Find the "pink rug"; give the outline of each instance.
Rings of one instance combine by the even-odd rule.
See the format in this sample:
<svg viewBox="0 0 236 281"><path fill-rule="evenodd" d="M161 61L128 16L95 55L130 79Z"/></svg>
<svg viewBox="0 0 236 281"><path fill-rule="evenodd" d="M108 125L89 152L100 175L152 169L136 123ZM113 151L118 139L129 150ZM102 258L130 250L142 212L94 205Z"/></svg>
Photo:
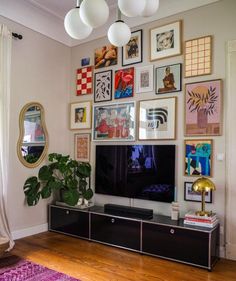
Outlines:
<svg viewBox="0 0 236 281"><path fill-rule="evenodd" d="M62 273L60 273L29 261L20 259L21 258L14 256L9 257L0 259L0 281L79 281L79 280L71 277Z"/></svg>

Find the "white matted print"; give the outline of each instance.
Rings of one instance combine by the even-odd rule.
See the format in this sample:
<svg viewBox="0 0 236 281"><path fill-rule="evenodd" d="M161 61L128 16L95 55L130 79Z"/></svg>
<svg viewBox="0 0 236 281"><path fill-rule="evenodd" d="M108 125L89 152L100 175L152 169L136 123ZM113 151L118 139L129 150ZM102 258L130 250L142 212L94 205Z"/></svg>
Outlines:
<svg viewBox="0 0 236 281"><path fill-rule="evenodd" d="M171 23L164 26L157 27L150 30L150 59L151 61L159 59L161 59L172 56L180 55L182 51L181 44L181 21L176 21L178 22Z"/></svg>
<svg viewBox="0 0 236 281"><path fill-rule="evenodd" d="M95 73L95 77L94 98L94 102L99 102L110 101L112 98L112 70L108 70L108 71L99 72Z"/></svg>
<svg viewBox="0 0 236 281"><path fill-rule="evenodd" d="M91 128L91 104L88 100L88 102L84 102L72 103L70 105L70 129L87 129Z"/></svg>
<svg viewBox="0 0 236 281"><path fill-rule="evenodd" d="M152 100L140 101L139 106L139 140L168 139L175 139L175 130L176 100L176 96L171 98L165 98Z"/></svg>
<svg viewBox="0 0 236 281"><path fill-rule="evenodd" d="M136 70L136 93L150 92L153 91L153 75L154 69L153 65L147 65L149 66L137 67Z"/></svg>
<svg viewBox="0 0 236 281"><path fill-rule="evenodd" d="M192 190L192 188L193 182L184 182L184 200L186 201L190 201L201 202L202 200L201 192L199 192ZM205 202L208 203L212 203L212 191L209 191L205 193Z"/></svg>
<svg viewBox="0 0 236 281"><path fill-rule="evenodd" d="M75 152L75 159L76 161L85 162L89 162L90 158L90 134L86 133L87 134L75 134L74 144Z"/></svg>

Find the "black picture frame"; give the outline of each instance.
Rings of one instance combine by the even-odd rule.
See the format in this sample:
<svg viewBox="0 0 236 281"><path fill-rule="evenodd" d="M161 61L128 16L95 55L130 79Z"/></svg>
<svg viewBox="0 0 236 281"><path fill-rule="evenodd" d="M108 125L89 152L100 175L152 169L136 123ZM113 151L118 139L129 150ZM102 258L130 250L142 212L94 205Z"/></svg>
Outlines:
<svg viewBox="0 0 236 281"><path fill-rule="evenodd" d="M197 202L201 202L201 195L200 191L199 193L191 190L191 195L190 192L190 188L192 188L192 186L193 182L184 182L184 200L186 201ZM206 203L212 203L212 191L208 191L210 192L206 193L205 200Z"/></svg>
<svg viewBox="0 0 236 281"><path fill-rule="evenodd" d="M107 71L96 72L94 76L94 102L96 103L110 101L112 100L112 96L113 80L113 74L112 70L105 70Z"/></svg>

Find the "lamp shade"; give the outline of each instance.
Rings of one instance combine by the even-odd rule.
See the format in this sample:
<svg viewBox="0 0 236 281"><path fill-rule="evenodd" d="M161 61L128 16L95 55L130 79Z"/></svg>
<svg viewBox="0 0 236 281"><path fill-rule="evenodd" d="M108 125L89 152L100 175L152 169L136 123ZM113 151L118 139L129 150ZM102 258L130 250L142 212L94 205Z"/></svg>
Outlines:
<svg viewBox="0 0 236 281"><path fill-rule="evenodd" d="M105 24L109 16L109 8L105 0L83 0L83 1L80 7L80 16L83 23L91 27L95 28Z"/></svg>
<svg viewBox="0 0 236 281"><path fill-rule="evenodd" d="M141 13L139 14L143 17L147 17L151 16L155 14L159 7L159 0L145 0L145 6Z"/></svg>
<svg viewBox="0 0 236 281"><path fill-rule="evenodd" d="M123 14L128 17L134 17L140 15L143 10L144 10L146 2L145 0L118 0L118 6L120 10L122 13Z"/></svg>
<svg viewBox="0 0 236 281"><path fill-rule="evenodd" d="M198 179L193 183L192 188L192 190L200 192L214 190L216 189L214 184L210 179L203 177Z"/></svg>
<svg viewBox="0 0 236 281"><path fill-rule="evenodd" d="M109 27L107 35L108 35L108 38L111 44L118 47L122 47L123 46L129 42L131 36L131 32L130 29L127 24L120 20L118 20Z"/></svg>
<svg viewBox="0 0 236 281"><path fill-rule="evenodd" d="M80 16L80 8L78 7L70 10L66 15L64 21L64 26L66 31L69 35L70 36L75 39L83 39L89 36L92 31L92 28L89 26L84 24L81 19Z"/></svg>

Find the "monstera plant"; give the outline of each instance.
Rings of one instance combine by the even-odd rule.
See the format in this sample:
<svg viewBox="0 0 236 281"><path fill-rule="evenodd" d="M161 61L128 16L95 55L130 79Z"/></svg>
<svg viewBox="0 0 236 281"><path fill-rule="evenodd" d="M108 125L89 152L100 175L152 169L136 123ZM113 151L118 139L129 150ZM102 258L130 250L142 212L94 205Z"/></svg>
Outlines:
<svg viewBox="0 0 236 281"><path fill-rule="evenodd" d="M34 176L27 179L24 184L24 191L28 205L32 206L36 205L41 198L45 199L50 197L54 191L58 191L61 195L61 201L67 204L72 206L76 205L79 199L80 198L88 200L92 198L93 192L89 185L87 181L90 177L91 171L91 164L83 162L78 162L72 159L68 156L64 156L56 153L52 153L48 155L49 164L41 167L38 173L38 177Z"/></svg>

